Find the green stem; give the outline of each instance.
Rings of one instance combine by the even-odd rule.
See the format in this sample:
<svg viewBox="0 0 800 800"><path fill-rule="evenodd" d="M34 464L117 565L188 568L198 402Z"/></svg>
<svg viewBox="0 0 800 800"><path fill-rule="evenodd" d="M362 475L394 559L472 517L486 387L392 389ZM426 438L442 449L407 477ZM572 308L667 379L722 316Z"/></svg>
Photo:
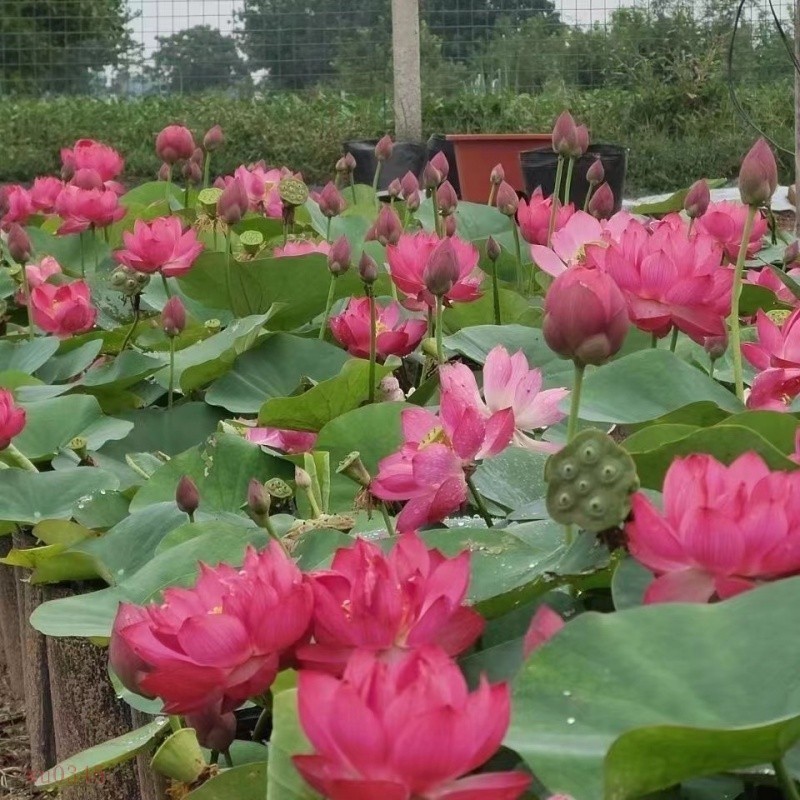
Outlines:
<svg viewBox="0 0 800 800"><path fill-rule="evenodd" d="M440 238L444 238L442 222L439 210L437 192L435 188L431 192L431 198L433 206L435 233Z"/></svg>
<svg viewBox="0 0 800 800"><path fill-rule="evenodd" d="M494 325L501 325L501 314L499 290L496 261L493 261L491 269L492 271L493 307L494 313Z"/></svg>
<svg viewBox="0 0 800 800"><path fill-rule="evenodd" d="M204 188L208 188L210 184L210 174L211 152L206 152L204 162L203 185Z"/></svg>
<svg viewBox="0 0 800 800"><path fill-rule="evenodd" d="M674 353L676 349L678 338L679 331L677 327L673 327L672 335L670 343L670 351Z"/></svg>
<svg viewBox="0 0 800 800"><path fill-rule="evenodd" d="M165 196L167 207L168 214L171 214L171 205L170 201L171 197L172 175L172 165L170 165L166 182Z"/></svg>
<svg viewBox="0 0 800 800"><path fill-rule="evenodd" d="M563 168L563 156L558 155L557 166L554 190L551 196L551 210L548 231L546 246L550 248L552 236L555 227L559 193L562 178Z"/></svg>
<svg viewBox="0 0 800 800"><path fill-rule="evenodd" d="M395 536L396 532L394 524L392 519L388 512L385 502L381 501L380 504L380 508L384 523L387 529L389 536Z"/></svg>
<svg viewBox="0 0 800 800"><path fill-rule="evenodd" d="M189 205L190 191L190 185L187 179L184 191L184 209L188 209Z"/></svg>
<svg viewBox="0 0 800 800"><path fill-rule="evenodd" d="M9 444L6 448L0 451L0 457L8 466L15 467L31 472L38 472L37 468L14 444Z"/></svg>
<svg viewBox="0 0 800 800"><path fill-rule="evenodd" d="M487 509L483 499L476 487L471 476L468 476L466 481L472 495L477 511L484 520L489 528L493 527L494 525L492 518Z"/></svg>
<svg viewBox="0 0 800 800"><path fill-rule="evenodd" d="M124 352L131 340L136 329L137 328L140 316L140 305L141 295L137 294L132 298L132 302L134 314L132 324L127 332L119 351L120 354Z"/></svg>
<svg viewBox="0 0 800 800"><path fill-rule="evenodd" d="M490 207L495 205L496 199L497 186L493 181L491 184L489 196L487 204Z"/></svg>
<svg viewBox="0 0 800 800"><path fill-rule="evenodd" d="M26 306L28 337L32 341L34 338L34 331L31 313L31 292L26 270L26 264L22 265L21 273Z"/></svg>
<svg viewBox="0 0 800 800"><path fill-rule="evenodd" d="M172 295L171 294L167 278L163 273L159 273L160 275L167 299L170 299Z"/></svg>
<svg viewBox="0 0 800 800"><path fill-rule="evenodd" d="M575 361L574 368L574 380L571 395L571 402L567 433L567 443L572 441L577 431L577 426L583 379L585 371L585 366Z"/></svg>
<svg viewBox="0 0 800 800"><path fill-rule="evenodd" d="M775 771L776 778L780 786L786 800L800 800L800 793L794 780L789 773L782 759L779 759L772 763Z"/></svg>
<svg viewBox="0 0 800 800"><path fill-rule="evenodd" d="M651 349L657 349L658 347L658 339L657 335L654 333L652 334L651 335L651 343L650 345Z"/></svg>
<svg viewBox="0 0 800 800"><path fill-rule="evenodd" d="M173 732L177 732L183 728L183 724L180 716L174 715L169 715L168 719L170 727Z"/></svg>
<svg viewBox="0 0 800 800"><path fill-rule="evenodd" d="M573 172L575 162L575 158L569 158L568 164L563 197L563 201L565 206L569 204L569 202Z"/></svg>
<svg viewBox="0 0 800 800"><path fill-rule="evenodd" d="M733 361L734 380L736 395L740 400L744 401L744 388L739 309L739 302L742 288L744 265L746 258L747 250L755 219L758 209L754 206L749 206L735 268L731 307L730 328L730 338Z"/></svg>
<svg viewBox="0 0 800 800"><path fill-rule="evenodd" d="M85 278L85 247L84 230L79 233L80 252L81 262L81 268L82 278Z"/></svg>
<svg viewBox="0 0 800 800"><path fill-rule="evenodd" d="M270 537L278 543L286 554L289 555L289 552L284 542L277 532L270 518L269 514L265 514L263 520L263 527L267 532Z"/></svg>
<svg viewBox="0 0 800 800"><path fill-rule="evenodd" d="M229 749L222 752L222 757L225 763L227 764L228 768L233 768L234 765L232 759L231 754Z"/></svg>
<svg viewBox="0 0 800 800"><path fill-rule="evenodd" d="M584 201L583 210L584 212L588 212L588 209L591 198L594 193L595 189L594 185L590 184Z"/></svg>
<svg viewBox="0 0 800 800"><path fill-rule="evenodd" d="M713 379L714 375L716 360L717 359L711 359L710 364L709 373L709 378Z"/></svg>
<svg viewBox="0 0 800 800"><path fill-rule="evenodd" d="M102 230L103 230L103 235L105 243L109 245L110 241L109 226L105 226Z"/></svg>
<svg viewBox="0 0 800 800"><path fill-rule="evenodd" d="M332 217L327 217L326 230L326 242L331 244L331 233Z"/></svg>
<svg viewBox="0 0 800 800"><path fill-rule="evenodd" d="M380 208L380 202L377 194L378 190L378 185L383 165L383 162L379 160L376 167L373 180L373 187L374 200L376 208Z"/></svg>
<svg viewBox="0 0 800 800"><path fill-rule="evenodd" d="M168 409L172 409L173 405L174 387L175 361L175 336L170 336L170 350L169 373L168 404Z"/></svg>
<svg viewBox="0 0 800 800"><path fill-rule="evenodd" d="M514 217L509 217L511 224L514 238L515 246L516 267L517 287L518 291L522 292L523 288L522 269L521 246L519 230ZM533 285L533 268L532 266L531 281L531 285Z"/></svg>
<svg viewBox="0 0 800 800"><path fill-rule="evenodd" d="M260 742L265 739L266 729L272 716L272 710L269 706L265 706L262 711L256 723L252 736L253 741Z"/></svg>
<svg viewBox="0 0 800 800"><path fill-rule="evenodd" d="M352 173L350 173L349 179L352 195L353 203L356 204L357 202L357 198L354 177Z"/></svg>
<svg viewBox="0 0 800 800"><path fill-rule="evenodd" d="M405 232L408 226L410 219L411 213L409 208L406 203L405 208L403 222L403 232Z"/></svg>
<svg viewBox="0 0 800 800"><path fill-rule="evenodd" d="M436 296L436 309L435 330L436 344L437 360L440 366L445 363L442 338L443 318L443 300L442 296Z"/></svg>
<svg viewBox="0 0 800 800"><path fill-rule="evenodd" d="M318 337L319 340L323 340L325 336L327 328L331 310L333 303L335 291L335 276L331 274L330 284L323 318Z"/></svg>
<svg viewBox="0 0 800 800"><path fill-rule="evenodd" d="M375 400L376 366L377 350L377 310L375 297L371 286L368 295L370 311L370 350L368 380L368 403L372 404Z"/></svg>
<svg viewBox="0 0 800 800"><path fill-rule="evenodd" d="M94 260L95 272L99 272L99 249L97 245L97 240L96 227L93 223L90 227L92 234L92 241L94 249Z"/></svg>
<svg viewBox="0 0 800 800"><path fill-rule="evenodd" d="M312 487L304 488L305 493L313 515L313 519L319 519L322 515L322 511L318 503Z"/></svg>

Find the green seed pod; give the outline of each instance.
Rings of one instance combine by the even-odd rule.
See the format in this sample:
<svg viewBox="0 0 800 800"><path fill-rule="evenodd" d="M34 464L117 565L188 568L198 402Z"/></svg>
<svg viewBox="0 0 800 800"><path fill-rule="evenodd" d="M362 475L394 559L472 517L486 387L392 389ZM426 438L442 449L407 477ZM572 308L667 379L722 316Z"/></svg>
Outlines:
<svg viewBox="0 0 800 800"><path fill-rule="evenodd" d="M255 230L248 230L243 232L239 237L240 243L245 252L249 255L255 255L263 248L265 241L263 234L259 231Z"/></svg>
<svg viewBox="0 0 800 800"><path fill-rule="evenodd" d="M216 217L216 213L217 203L223 192L218 188L206 188L199 193L197 198L199 208L207 215L213 218Z"/></svg>
<svg viewBox="0 0 800 800"><path fill-rule="evenodd" d="M275 478L267 481L264 487L270 496L276 499L287 499L293 495L293 491L287 483L280 479Z"/></svg>
<svg viewBox="0 0 800 800"><path fill-rule="evenodd" d="M309 190L305 183L294 178L285 178L279 182L278 187L279 196L285 204L296 207L304 204L308 198L309 194Z"/></svg>

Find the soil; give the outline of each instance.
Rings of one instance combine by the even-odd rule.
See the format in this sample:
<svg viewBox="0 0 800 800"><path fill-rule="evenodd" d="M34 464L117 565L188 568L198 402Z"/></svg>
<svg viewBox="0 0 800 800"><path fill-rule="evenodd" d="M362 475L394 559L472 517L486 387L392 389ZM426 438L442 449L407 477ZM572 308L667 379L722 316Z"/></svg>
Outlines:
<svg viewBox="0 0 800 800"><path fill-rule="evenodd" d="M0 666L0 797L4 800L28 800L34 796L31 790L29 748L22 703L15 700L12 696L5 666Z"/></svg>

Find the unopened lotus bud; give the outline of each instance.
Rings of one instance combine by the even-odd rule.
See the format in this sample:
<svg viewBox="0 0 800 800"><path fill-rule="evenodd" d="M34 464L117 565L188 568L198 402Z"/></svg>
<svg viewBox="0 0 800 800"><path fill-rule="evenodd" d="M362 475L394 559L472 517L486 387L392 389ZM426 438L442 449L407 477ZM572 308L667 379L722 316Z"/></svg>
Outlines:
<svg viewBox="0 0 800 800"><path fill-rule="evenodd" d="M202 167L192 160L191 160L184 163L182 170L182 174L186 182L190 184L197 185L201 183L203 178Z"/></svg>
<svg viewBox="0 0 800 800"><path fill-rule="evenodd" d="M686 213L692 220L701 217L706 211L710 203L710 191L708 183L705 179L700 179L691 186L684 200L683 208Z"/></svg>
<svg viewBox="0 0 800 800"><path fill-rule="evenodd" d="M728 337L727 332L719 336L709 336L704 338L703 345L711 360L715 361L722 357L726 351L728 346Z"/></svg>
<svg viewBox="0 0 800 800"><path fill-rule="evenodd" d="M496 240L491 236L489 236L486 243L486 254L490 261L496 262L502 253L502 249Z"/></svg>
<svg viewBox="0 0 800 800"><path fill-rule="evenodd" d="M394 200L401 196L402 190L401 184L399 179L395 178L389 184L387 188L387 193L390 198Z"/></svg>
<svg viewBox="0 0 800 800"><path fill-rule="evenodd" d="M229 225L235 225L243 218L249 207L249 199L245 187L237 177L224 189L218 200L216 212L218 217L223 220Z"/></svg>
<svg viewBox="0 0 800 800"><path fill-rule="evenodd" d="M223 145L225 141L224 133L220 125L215 125L207 131L203 140L203 148L209 152L213 152Z"/></svg>
<svg viewBox="0 0 800 800"><path fill-rule="evenodd" d="M378 388L378 402L404 402L406 398L398 380L395 376L390 374L381 379Z"/></svg>
<svg viewBox="0 0 800 800"><path fill-rule="evenodd" d="M14 261L24 266L31 259L32 247L30 239L25 230L17 223L13 223L9 228L8 232L7 243L9 253Z"/></svg>
<svg viewBox="0 0 800 800"><path fill-rule="evenodd" d="M394 209L391 205L383 205L379 212L377 220L368 231L365 237L365 241L377 241L384 246L397 244L403 231L402 223Z"/></svg>
<svg viewBox="0 0 800 800"><path fill-rule="evenodd" d="M304 469L296 465L295 472L295 482L297 487L304 490L312 489L312 482L309 473Z"/></svg>
<svg viewBox="0 0 800 800"><path fill-rule="evenodd" d="M408 210L413 213L419 209L421 201L420 195L420 191L414 191L413 193L405 195L405 203Z"/></svg>
<svg viewBox="0 0 800 800"><path fill-rule="evenodd" d="M192 134L187 128L177 125L171 125L164 128L158 135L156 141L156 152L160 159L170 165L190 158L195 148L195 144Z"/></svg>
<svg viewBox="0 0 800 800"><path fill-rule="evenodd" d="M457 219L455 215L444 217L443 222L443 232L446 237L451 237L456 234L457 226Z"/></svg>
<svg viewBox="0 0 800 800"><path fill-rule="evenodd" d="M445 180L437 190L437 202L441 216L449 216L454 213L458 205L458 197L452 185L449 181Z"/></svg>
<svg viewBox="0 0 800 800"><path fill-rule="evenodd" d="M359 451L353 451L344 459L338 465L336 472L344 475L363 487L369 486L372 478L361 460Z"/></svg>
<svg viewBox="0 0 800 800"><path fill-rule="evenodd" d="M519 204L519 199L516 192L509 183L503 181L499 186L497 190L496 205L499 211L507 216L512 217L516 214Z"/></svg>
<svg viewBox="0 0 800 800"><path fill-rule="evenodd" d="M555 123L552 132L552 149L559 155L566 158L570 158L579 148L579 136L576 123L569 111L565 110L560 114Z"/></svg>
<svg viewBox="0 0 800 800"><path fill-rule="evenodd" d="M347 176L350 172L345 159L343 155L337 161L335 165L335 172L339 175L343 177Z"/></svg>
<svg viewBox="0 0 800 800"><path fill-rule="evenodd" d="M493 168L490 174L490 183L495 186L500 186L505 179L505 173L503 165L501 163L497 163Z"/></svg>
<svg viewBox="0 0 800 800"><path fill-rule="evenodd" d="M607 182L601 184L592 196L588 205L588 212L598 220L608 219L613 215L615 202L613 192Z"/></svg>
<svg viewBox="0 0 800 800"><path fill-rule="evenodd" d="M271 499L270 495L266 490L263 483L256 478L250 480L248 487L247 502L248 510L254 518L262 518L269 514L271 506Z"/></svg>
<svg viewBox="0 0 800 800"><path fill-rule="evenodd" d="M327 256L327 260L328 268L332 275L339 276L347 272L351 265L352 257L352 249L349 241L345 235L342 235L333 243Z"/></svg>
<svg viewBox="0 0 800 800"><path fill-rule="evenodd" d="M359 264L359 274L362 281L366 286L371 286L377 281L378 275L378 267L376 262L367 252L362 252Z"/></svg>
<svg viewBox="0 0 800 800"><path fill-rule="evenodd" d="M185 475L181 477L176 489L175 501L178 508L192 519L199 505L199 494L197 486L191 477Z"/></svg>
<svg viewBox="0 0 800 800"><path fill-rule="evenodd" d="M783 261L784 266L788 266L795 263L800 256L800 240L795 240L790 244L788 245L784 252Z"/></svg>
<svg viewBox="0 0 800 800"><path fill-rule="evenodd" d="M431 158L430 163L441 176L440 182L447 179L449 175L450 164L445 154L441 151L439 151Z"/></svg>
<svg viewBox="0 0 800 800"><path fill-rule="evenodd" d="M458 259L452 242L449 238L445 238L435 247L428 259L423 272L423 281L428 291L435 296L441 297L451 290L459 277Z"/></svg>
<svg viewBox="0 0 800 800"><path fill-rule="evenodd" d="M75 170L75 165L73 160L69 160L63 164L60 174L62 181L67 182L71 181L72 177L74 176Z"/></svg>
<svg viewBox="0 0 800 800"><path fill-rule="evenodd" d="M353 173L357 167L355 158L352 153L349 152L344 155L344 162L346 169L347 173Z"/></svg>
<svg viewBox="0 0 800 800"><path fill-rule="evenodd" d="M598 155L588 169L586 175L588 183L592 186L596 186L602 183L605 178L605 173L601 158Z"/></svg>
<svg viewBox="0 0 800 800"><path fill-rule="evenodd" d="M172 174L172 170L171 165L167 163L163 163L159 169L157 175L157 179L160 181L169 181Z"/></svg>
<svg viewBox="0 0 800 800"><path fill-rule="evenodd" d="M321 213L327 218L332 218L341 214L345 209L347 204L344 198L337 188L332 182L328 182L319 194L317 198L317 202Z"/></svg>
<svg viewBox="0 0 800 800"><path fill-rule="evenodd" d="M178 336L185 329L186 323L186 311L183 303L178 296L172 296L165 305L162 311L162 328L167 336L171 338Z"/></svg>
<svg viewBox="0 0 800 800"><path fill-rule="evenodd" d="M441 184L444 179L443 174L434 166L432 161L425 165L422 176L422 183L425 188L429 190L435 190Z"/></svg>
<svg viewBox="0 0 800 800"><path fill-rule="evenodd" d="M105 186L99 173L93 169L86 168L75 171L70 183L79 188L85 190L102 190Z"/></svg>
<svg viewBox="0 0 800 800"><path fill-rule="evenodd" d="M204 150L200 147L196 147L191 156L190 161L195 164L196 164L202 169L205 159L205 155Z"/></svg>
<svg viewBox="0 0 800 800"><path fill-rule="evenodd" d="M199 744L207 749L221 753L227 752L235 739L237 724L235 713L218 714L216 710L211 709L206 711L186 715L186 724L195 730ZM205 760L202 767L206 767Z"/></svg>
<svg viewBox="0 0 800 800"><path fill-rule="evenodd" d="M767 204L775 191L778 181L777 166L773 152L765 139L760 138L753 146L744 158L739 173L738 183L741 199L744 204L757 207Z"/></svg>
<svg viewBox="0 0 800 800"><path fill-rule="evenodd" d="M212 187L201 190L198 195L198 205L205 215L216 219L218 203L223 193L223 189Z"/></svg>
<svg viewBox="0 0 800 800"><path fill-rule="evenodd" d="M375 155L378 161L384 162L390 159L393 153L394 143L390 136L387 134L379 140L375 148Z"/></svg>
<svg viewBox="0 0 800 800"><path fill-rule="evenodd" d="M420 187L418 179L412 172L408 171L403 177L400 182L402 194L404 198L408 198L411 194L418 194Z"/></svg>
<svg viewBox="0 0 800 800"><path fill-rule="evenodd" d="M579 125L576 127L577 139L577 147L573 157L577 158L586 153L589 147L590 139L588 128L584 125Z"/></svg>

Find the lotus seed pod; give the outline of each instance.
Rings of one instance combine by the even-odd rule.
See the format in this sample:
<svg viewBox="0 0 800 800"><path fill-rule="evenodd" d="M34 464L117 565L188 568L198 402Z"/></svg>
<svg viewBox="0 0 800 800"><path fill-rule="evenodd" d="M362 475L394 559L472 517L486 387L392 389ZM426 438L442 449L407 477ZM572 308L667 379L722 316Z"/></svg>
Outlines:
<svg viewBox="0 0 800 800"><path fill-rule="evenodd" d="M337 474L343 474L358 484L364 487L368 487L371 481L371 477L360 457L359 451L353 451L344 459L339 464L336 470Z"/></svg>
<svg viewBox="0 0 800 800"><path fill-rule="evenodd" d="M265 241L263 234L259 231L255 230L248 230L241 233L239 240L244 251L249 255L255 255L263 248Z"/></svg>
<svg viewBox="0 0 800 800"><path fill-rule="evenodd" d="M198 205L205 214L212 217L216 217L217 204L224 190L213 187L201 190L198 196Z"/></svg>
<svg viewBox="0 0 800 800"><path fill-rule="evenodd" d="M278 183L278 190L280 198L286 205L295 207L303 205L309 197L309 189L303 181L293 178L285 178Z"/></svg>
<svg viewBox="0 0 800 800"><path fill-rule="evenodd" d="M293 495L293 491L287 483L277 477L269 480L265 483L264 487L271 497L281 500L289 498Z"/></svg>
<svg viewBox="0 0 800 800"><path fill-rule="evenodd" d="M549 458L545 467L545 478L548 484L547 503L548 513L556 522L567 525L576 524L582 529L595 533L620 525L630 513L630 498L640 486L632 457L608 436L599 430L590 429L581 432L560 451Z"/></svg>

